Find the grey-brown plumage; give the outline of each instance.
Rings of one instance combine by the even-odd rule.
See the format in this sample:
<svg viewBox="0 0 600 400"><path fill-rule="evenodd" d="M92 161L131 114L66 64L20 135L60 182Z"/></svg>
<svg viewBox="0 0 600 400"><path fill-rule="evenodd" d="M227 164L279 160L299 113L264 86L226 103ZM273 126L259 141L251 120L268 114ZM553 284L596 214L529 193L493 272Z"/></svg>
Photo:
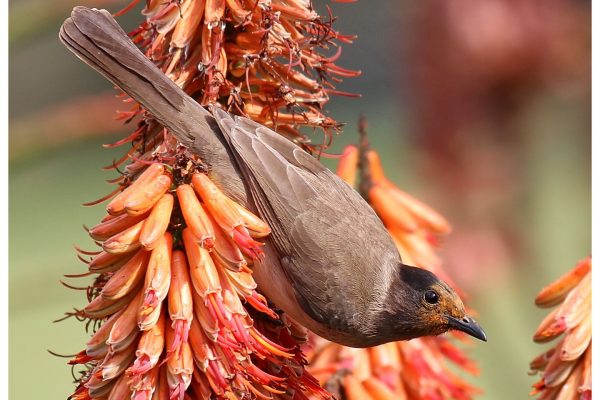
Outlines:
<svg viewBox="0 0 600 400"><path fill-rule="evenodd" d="M473 322L453 323L465 317L463 304L454 292L430 273L403 265L395 245L378 217L358 193L306 152L266 127L245 118L233 117L215 106L210 113L188 96L149 61L134 45L107 11L77 7L61 27L60 38L67 47L85 62L104 75L140 103L177 137L179 141L203 159L210 167L210 176L228 195L255 211L271 226L272 233L268 239L263 263L256 263L254 274L260 289L278 306L299 322L319 335L342 344L361 347L430 334L437 334L451 328L462 329L482 339L483 332ZM448 302L429 308L424 299L424 292L433 290ZM405 282L409 275L414 282Z"/></svg>

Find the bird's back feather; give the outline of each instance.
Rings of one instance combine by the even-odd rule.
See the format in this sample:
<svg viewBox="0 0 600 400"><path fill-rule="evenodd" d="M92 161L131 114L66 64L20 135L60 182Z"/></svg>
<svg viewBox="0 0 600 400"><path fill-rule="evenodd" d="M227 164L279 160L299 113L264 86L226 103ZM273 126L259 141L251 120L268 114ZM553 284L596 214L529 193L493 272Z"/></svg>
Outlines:
<svg viewBox="0 0 600 400"><path fill-rule="evenodd" d="M233 118L228 114L216 108L212 112L228 140L244 175L252 188L251 192L256 207L272 229L271 243L277 251L281 265L293 288L299 304L313 319L335 330L348 332L365 328L369 322L365 320L383 303L393 274L400 263L400 258L393 242L376 214L355 190L299 147L269 129L239 117ZM346 302L349 292L359 296L357 301Z"/></svg>

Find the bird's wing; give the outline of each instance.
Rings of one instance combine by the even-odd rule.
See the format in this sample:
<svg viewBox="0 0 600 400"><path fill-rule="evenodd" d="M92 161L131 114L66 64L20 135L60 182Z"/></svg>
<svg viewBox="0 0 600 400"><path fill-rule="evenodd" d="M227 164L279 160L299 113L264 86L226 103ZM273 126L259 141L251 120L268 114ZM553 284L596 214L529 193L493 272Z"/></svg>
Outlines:
<svg viewBox="0 0 600 400"><path fill-rule="evenodd" d="M281 137L267 128L248 119L237 117L233 118L227 113L217 108L213 108L213 114L228 140L238 162L241 172L252 189L252 197L259 212L273 228L271 237L276 247L282 254L287 255L291 253L288 234L296 218L306 211L306 202L317 195L315 185L319 183L319 174L327 174L328 170L312 157L289 141Z"/></svg>
<svg viewBox="0 0 600 400"><path fill-rule="evenodd" d="M347 184L302 149L266 127L241 117L233 118L223 111L215 108L213 114L230 142L242 171L251 187L252 197L260 214L272 228L271 241L279 255L282 267L289 279L304 310L316 320L334 328L341 328L350 323L353 316L359 316L363 310L352 308L367 304L367 297L373 296L373 286L369 276L381 276L386 280L388 271L378 271L384 264L379 261L383 255L395 247L380 220L364 200ZM345 302L346 290L360 294L366 301ZM385 242L372 243L364 231L372 233L372 237L387 238Z"/></svg>

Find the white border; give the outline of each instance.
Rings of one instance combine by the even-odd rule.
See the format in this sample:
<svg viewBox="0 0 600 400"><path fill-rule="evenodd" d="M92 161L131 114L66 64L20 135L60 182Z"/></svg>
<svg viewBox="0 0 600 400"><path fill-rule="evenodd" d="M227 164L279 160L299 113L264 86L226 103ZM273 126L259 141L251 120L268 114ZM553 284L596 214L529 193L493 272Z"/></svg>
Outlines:
<svg viewBox="0 0 600 400"><path fill-rule="evenodd" d="M594 200L600 199L598 191L598 178L600 171L600 160L597 159L598 153L598 134L600 119L600 107L597 100L600 87L597 79L594 79L594 74L597 78L600 70L600 60L598 56L600 49L600 32L597 27L600 22L600 15L597 7L592 7L592 78L592 125L591 137L592 149L592 259L597 252L596 251L600 248L597 234L600 223L600 215L597 208L594 208ZM600 277L598 272L594 273L592 269L592 327L592 333L598 340L598 331L597 329L600 325L598 319L600 304L598 292L600 285ZM592 346L593 361L592 362L592 382L599 383L599 367L596 363L600 359L597 357L599 351L597 343L596 347ZM591 264L594 265L594 259ZM600 388L596 387L596 391Z"/></svg>

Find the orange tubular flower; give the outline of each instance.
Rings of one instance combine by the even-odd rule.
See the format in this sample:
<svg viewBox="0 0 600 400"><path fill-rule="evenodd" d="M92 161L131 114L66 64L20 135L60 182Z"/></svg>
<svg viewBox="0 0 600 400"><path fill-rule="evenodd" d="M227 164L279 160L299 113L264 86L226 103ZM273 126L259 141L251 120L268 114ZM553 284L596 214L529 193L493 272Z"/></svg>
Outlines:
<svg viewBox="0 0 600 400"><path fill-rule="evenodd" d="M551 341L562 335L562 339L553 347L534 359L529 365L533 373L540 373L542 377L533 387L532 395L540 395L539 399L575 399L588 400L592 398L591 377L592 330L591 323L591 256L580 262L570 271L543 289L538 295L535 300L536 305L543 308L557 306L541 323L534 335L534 341L540 343Z"/></svg>
<svg viewBox="0 0 600 400"><path fill-rule="evenodd" d="M327 388L341 387L348 400L436 399L471 399L479 390L460 378L447 367L449 361L472 374L478 374L477 366L453 344L450 338L441 336L420 338L409 341L389 343L367 349L354 349L341 346L313 336L307 351L310 363L309 370ZM345 149L338 166L338 174L350 184L355 183L357 172L361 177L360 189L378 214L392 235L401 253L405 263L428 269L446 279L435 251L436 235L448 233L450 229L448 222L439 214L423 203L402 191L385 178L378 154L365 143L358 146L350 146ZM464 335L455 331L454 336L464 340Z"/></svg>
<svg viewBox="0 0 600 400"><path fill-rule="evenodd" d="M88 366L72 399L97 398L171 399L206 398L209 394L224 399L289 397L293 391L298 399L330 397L303 368L305 360L288 324L270 309L265 299L257 293L251 270L242 254L244 249L235 238L235 229L246 229L248 237L264 237L269 231L268 226L256 216L222 194L201 172L172 170L152 164L136 179L145 179L152 173L151 181L140 183L136 180L106 207L119 216L109 216L90 232L108 252L81 252L89 256L90 273L100 274L88 291L90 303L75 315L101 325L88 343L86 348L69 362ZM175 208L173 194L146 189L172 180L171 173L190 176L190 183L199 182L215 196L207 197L205 191L199 190L198 196L189 184L180 184L176 190L178 203ZM151 246L141 246L139 231L150 232L150 238L163 231L159 238L150 240ZM143 215L129 205L132 198L144 198ZM202 232L210 232L212 247L206 247L207 237L191 223L202 221ZM127 243L114 251L115 247L106 244ZM259 325L252 317L261 315ZM114 204L124 204L120 210Z"/></svg>

